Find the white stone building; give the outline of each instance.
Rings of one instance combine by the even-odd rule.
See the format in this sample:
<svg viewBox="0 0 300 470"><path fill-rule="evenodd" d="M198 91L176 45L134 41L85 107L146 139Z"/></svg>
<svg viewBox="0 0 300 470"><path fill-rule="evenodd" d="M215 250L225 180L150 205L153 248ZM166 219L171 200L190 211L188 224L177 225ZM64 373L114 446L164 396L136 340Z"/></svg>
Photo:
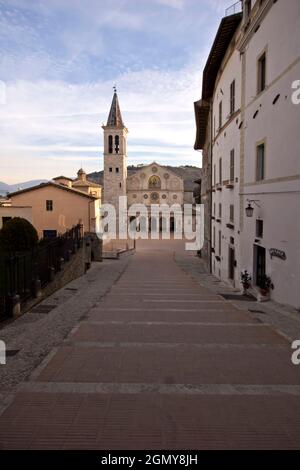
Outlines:
<svg viewBox="0 0 300 470"><path fill-rule="evenodd" d="M249 1L243 0L242 11L223 17L203 74L202 99L195 104L197 131L195 150L205 149L209 139L211 151L207 165L211 165L212 178L211 183L211 244L212 248L211 261L212 272L221 279L239 288L241 271L247 269L252 276L253 290L258 292L261 278L265 274L271 277L275 288L271 295L274 300L300 308L300 293L298 288L300 276L300 226L299 215L300 193L300 165L297 129L299 128L300 106L292 103L292 83L300 77L300 2L296 0L283 1L263 0ZM211 132L207 134L209 114L211 117ZM252 217L246 217L246 207L251 209Z"/></svg>
<svg viewBox="0 0 300 470"><path fill-rule="evenodd" d="M275 300L300 308L300 172L299 139L300 106L292 103L292 83L300 77L300 0L276 1L255 2L249 15L245 10L242 28L246 28L237 48L241 54L244 89L242 107L244 125L242 131L241 168L242 168L240 189L241 195L241 230L242 234L241 267L252 270L254 284L259 283L259 276L266 272L271 278L275 287L272 296ZM252 218L245 217L246 199L258 201L251 204L255 211Z"/></svg>
<svg viewBox="0 0 300 470"><path fill-rule="evenodd" d="M226 52L221 65L222 73L217 74L214 92L212 99L212 113L213 119L212 134L212 233L212 245L213 251L212 270L218 277L229 280L234 286L239 284L239 267L237 263L240 243L239 222L239 162L238 158L240 149L241 98L240 56L235 47L229 47ZM232 27L233 33L232 46L237 39L239 32L234 32L235 22Z"/></svg>

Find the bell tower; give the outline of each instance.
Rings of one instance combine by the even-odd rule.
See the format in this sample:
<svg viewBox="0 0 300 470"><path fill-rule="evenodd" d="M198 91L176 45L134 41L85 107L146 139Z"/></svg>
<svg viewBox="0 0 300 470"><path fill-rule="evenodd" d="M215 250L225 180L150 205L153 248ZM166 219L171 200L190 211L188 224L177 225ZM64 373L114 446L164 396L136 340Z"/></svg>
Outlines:
<svg viewBox="0 0 300 470"><path fill-rule="evenodd" d="M128 131L123 122L116 89L114 86L114 92L110 112L108 117L107 124L102 126L104 133L104 203L109 203L114 205L117 212L119 205L119 196L126 196L127 162L127 148L126 141Z"/></svg>

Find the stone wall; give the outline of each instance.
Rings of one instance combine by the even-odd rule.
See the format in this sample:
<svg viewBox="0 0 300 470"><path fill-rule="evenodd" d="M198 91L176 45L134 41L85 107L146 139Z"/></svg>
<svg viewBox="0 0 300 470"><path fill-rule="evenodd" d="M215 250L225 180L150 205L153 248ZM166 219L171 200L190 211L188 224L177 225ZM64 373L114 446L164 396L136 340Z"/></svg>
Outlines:
<svg viewBox="0 0 300 470"><path fill-rule="evenodd" d="M53 281L48 284L42 291L42 299L47 297L73 280L85 274L91 263L91 259L90 246L86 247L86 241L84 241L82 248L79 248L77 252L71 256L70 261L63 264L62 271L57 273L56 274Z"/></svg>
<svg viewBox="0 0 300 470"><path fill-rule="evenodd" d="M37 298L31 300L21 307L19 299L16 299L16 304L14 308L14 316L16 317L25 312L28 311L42 300L48 297L58 290L62 288L73 280L78 278L85 274L91 265L92 257L94 261L102 261L102 243L99 239L92 236L93 234L89 234L84 238L82 247L80 248L73 254L68 262L63 263L61 271L56 273L54 279L43 289L39 292L37 292Z"/></svg>

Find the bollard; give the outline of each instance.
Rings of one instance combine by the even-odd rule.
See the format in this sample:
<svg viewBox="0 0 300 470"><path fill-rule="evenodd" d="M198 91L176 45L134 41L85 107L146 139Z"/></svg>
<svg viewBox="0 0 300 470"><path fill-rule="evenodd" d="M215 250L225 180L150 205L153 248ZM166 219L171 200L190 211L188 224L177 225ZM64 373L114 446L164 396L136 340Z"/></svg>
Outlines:
<svg viewBox="0 0 300 470"><path fill-rule="evenodd" d="M32 282L32 294L34 298L40 298L42 296L41 281L38 279L34 279Z"/></svg>
<svg viewBox="0 0 300 470"><path fill-rule="evenodd" d="M19 316L21 313L21 309L20 296L16 294L14 294L9 296L8 297L7 307L8 311L8 315L15 318Z"/></svg>
<svg viewBox="0 0 300 470"><path fill-rule="evenodd" d="M49 270L49 280L50 282L54 280L55 276L55 269L54 267L50 267Z"/></svg>
<svg viewBox="0 0 300 470"><path fill-rule="evenodd" d="M4 341L0 340L0 365L5 365L6 363L6 346Z"/></svg>

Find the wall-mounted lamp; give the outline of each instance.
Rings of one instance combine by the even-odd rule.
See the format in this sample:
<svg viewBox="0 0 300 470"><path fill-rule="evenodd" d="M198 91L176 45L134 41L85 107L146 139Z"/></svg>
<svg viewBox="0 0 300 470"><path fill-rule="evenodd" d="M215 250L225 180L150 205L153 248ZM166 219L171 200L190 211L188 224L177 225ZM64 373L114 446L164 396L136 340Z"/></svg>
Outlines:
<svg viewBox="0 0 300 470"><path fill-rule="evenodd" d="M245 210L246 211L246 215L248 218L252 218L253 217L254 209L252 205L251 205L252 203L256 205L258 207L260 207L259 203L258 205L259 200L251 200L247 199L248 205Z"/></svg>

